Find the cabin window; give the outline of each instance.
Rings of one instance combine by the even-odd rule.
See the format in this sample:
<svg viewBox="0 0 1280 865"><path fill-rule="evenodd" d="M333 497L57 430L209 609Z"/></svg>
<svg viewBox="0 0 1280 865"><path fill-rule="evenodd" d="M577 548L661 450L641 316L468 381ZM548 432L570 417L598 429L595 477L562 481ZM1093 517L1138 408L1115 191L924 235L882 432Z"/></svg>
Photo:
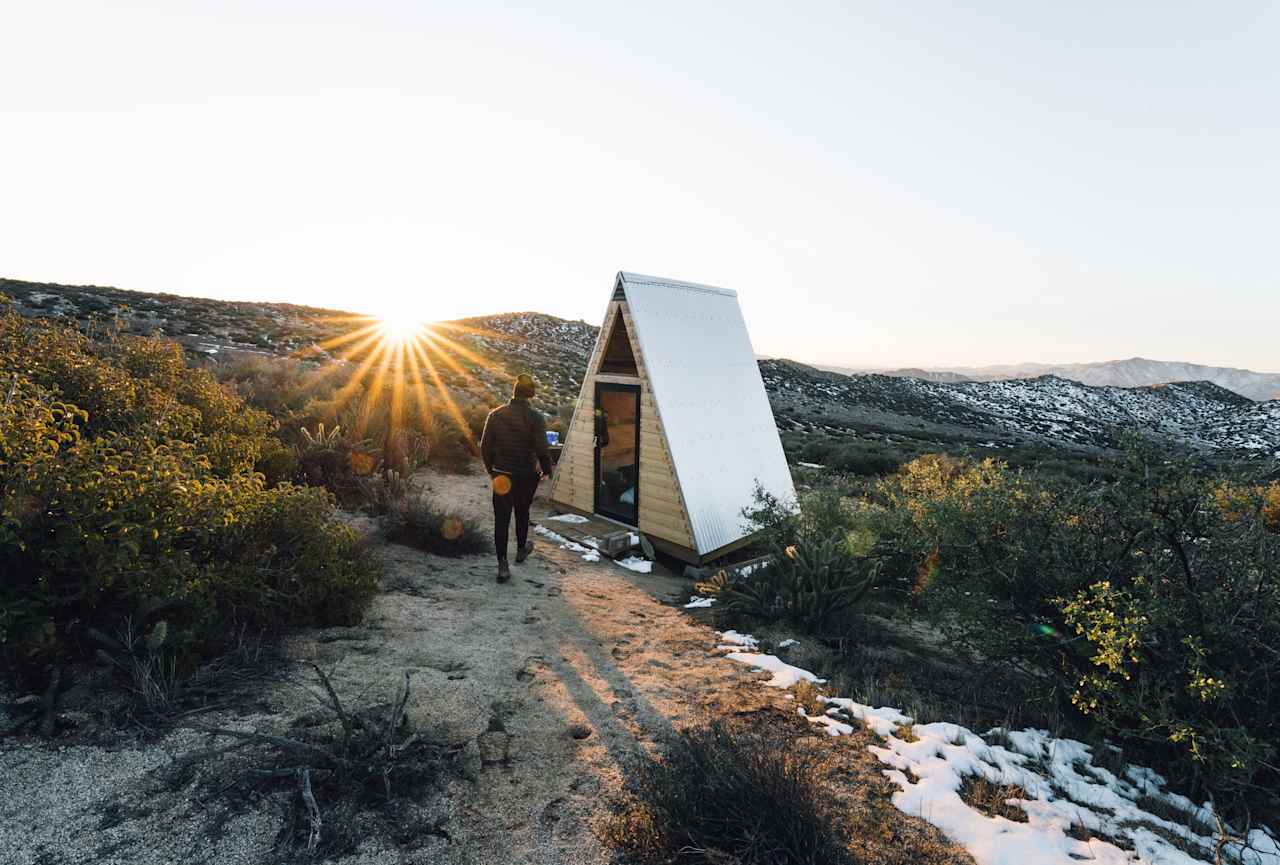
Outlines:
<svg viewBox="0 0 1280 865"><path fill-rule="evenodd" d="M615 318L612 330L606 345L600 372L608 374L630 375L635 376L639 374L636 362L631 346L631 342L623 315L619 313Z"/></svg>

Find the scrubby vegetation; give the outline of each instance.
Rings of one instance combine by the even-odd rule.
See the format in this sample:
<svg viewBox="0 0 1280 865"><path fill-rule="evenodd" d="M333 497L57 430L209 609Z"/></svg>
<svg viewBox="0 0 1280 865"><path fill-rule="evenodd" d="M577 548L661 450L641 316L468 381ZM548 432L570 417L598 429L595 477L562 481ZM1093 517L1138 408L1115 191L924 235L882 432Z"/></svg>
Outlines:
<svg viewBox="0 0 1280 865"><path fill-rule="evenodd" d="M258 465L266 476L326 486L347 506L360 507L359 479L389 470L407 476L426 463L446 471L467 471L473 462L487 407L450 388L447 394L438 388L404 381L405 371L397 368L392 375L365 374L345 361L311 362L292 359L246 356L213 367L212 372L251 405L268 414L278 423L278 438L296 453L296 462L267 453L281 462Z"/></svg>
<svg viewBox="0 0 1280 865"><path fill-rule="evenodd" d="M748 515L762 530L757 549L771 555L771 563L751 569L747 574L732 579L722 570L709 581L698 586L699 591L718 598L723 611L765 621L789 621L808 631L823 633L859 603L875 585L883 562L873 554L873 539L868 531L849 527L844 500L829 490L810 496L802 513L792 515L791 508L763 491L757 491L758 507Z"/></svg>
<svg viewBox="0 0 1280 865"><path fill-rule="evenodd" d="M439 509L426 498L419 495L404 497L395 502L389 510L384 522L386 535L389 540L439 555L453 557L485 553L492 549L488 534L473 521L464 515Z"/></svg>
<svg viewBox="0 0 1280 865"><path fill-rule="evenodd" d="M325 671L315 665L313 686L308 689L322 707L317 713L296 719L290 730L265 732L194 726L227 745L202 749L179 757L165 772L171 785L180 786L203 765L236 752L236 760L215 766L204 782L208 797L249 794L255 797L279 794L286 805L277 841L277 855L304 861L350 854L370 835L388 835L394 840L425 834L447 834L437 826L424 826L405 800L420 799L457 767L459 748L449 746L438 731L415 729L407 712L411 683L407 670L399 692L388 702L356 708L343 701Z"/></svg>
<svg viewBox="0 0 1280 865"><path fill-rule="evenodd" d="M806 750L791 738L741 725L716 724L683 732L666 745L662 758L647 762L629 777L630 798L608 827L608 840L640 861L659 863L676 861L712 865L767 863L771 865L836 865L853 862L834 804L820 782L820 758L815 750Z"/></svg>
<svg viewBox="0 0 1280 865"><path fill-rule="evenodd" d="M353 530L337 520L327 492L281 482L270 489L253 468L271 449L272 417L251 408L204 371L188 367L178 346L160 339L109 333L97 341L69 328L24 319L0 309L0 664L27 688L67 687L64 669L127 634L145 634L149 651L178 677L225 649L228 639L243 628L275 634L292 625L350 623L359 619L375 591L379 571Z"/></svg>
<svg viewBox="0 0 1280 865"><path fill-rule="evenodd" d="M847 662L874 663L857 645L869 626L853 612L868 603L887 616L929 624L955 661L1034 707L1041 724L1067 725L1077 735L1116 741L1129 759L1157 766L1197 802L1212 797L1231 818L1280 819L1280 689L1280 655L1280 534L1276 534L1280 486L1225 475L1215 468L1133 441L1110 482L1085 483L1015 469L998 461L926 456L910 462L894 475L837 493L821 491L806 497L802 516L768 499L753 516L766 530L766 548L781 551L773 565L733 581L723 578L701 588L722 594L722 615L787 620L824 638ZM856 606L865 579L877 580L877 592ZM907 674L881 664L882 685Z"/></svg>

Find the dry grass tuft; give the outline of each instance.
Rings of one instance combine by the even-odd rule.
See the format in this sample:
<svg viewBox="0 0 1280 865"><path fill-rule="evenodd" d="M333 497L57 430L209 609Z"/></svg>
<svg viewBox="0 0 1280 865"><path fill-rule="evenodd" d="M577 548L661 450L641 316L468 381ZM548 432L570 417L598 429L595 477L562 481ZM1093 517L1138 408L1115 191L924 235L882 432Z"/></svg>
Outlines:
<svg viewBox="0 0 1280 865"><path fill-rule="evenodd" d="M1015 822L1028 822L1028 816L1023 809L1006 801L1016 799L1025 800L1031 798L1024 789L1016 785L1003 785L994 783L979 775L965 776L958 792L964 802L988 817L1003 817Z"/></svg>
<svg viewBox="0 0 1280 865"><path fill-rule="evenodd" d="M828 707L822 698L828 694L826 689L811 682L802 680L790 689L795 699L795 704L805 710L806 714L812 717L825 714Z"/></svg>

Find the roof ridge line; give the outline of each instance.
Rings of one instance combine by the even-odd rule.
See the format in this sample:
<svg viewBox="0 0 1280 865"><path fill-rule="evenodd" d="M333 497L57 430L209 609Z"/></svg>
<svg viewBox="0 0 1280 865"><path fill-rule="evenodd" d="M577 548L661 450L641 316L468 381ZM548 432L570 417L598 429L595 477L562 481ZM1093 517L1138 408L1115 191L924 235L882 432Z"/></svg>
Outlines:
<svg viewBox="0 0 1280 865"><path fill-rule="evenodd" d="M737 298L737 294L735 290L697 283L624 271L619 271L617 279L625 285L662 285L687 289Z"/></svg>

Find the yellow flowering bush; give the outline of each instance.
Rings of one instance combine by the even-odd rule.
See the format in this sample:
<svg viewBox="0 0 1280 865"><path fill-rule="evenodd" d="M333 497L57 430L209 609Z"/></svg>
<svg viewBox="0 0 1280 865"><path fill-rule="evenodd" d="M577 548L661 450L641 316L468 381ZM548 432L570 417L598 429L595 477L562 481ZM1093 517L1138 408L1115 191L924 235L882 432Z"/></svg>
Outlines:
<svg viewBox="0 0 1280 865"><path fill-rule="evenodd" d="M169 636L166 642L187 664L216 649L221 637L242 624L275 632L288 624L348 622L358 618L376 588L377 571L350 529L336 521L327 492L284 485L269 489L252 469L272 425L266 415L249 409L204 373L187 367L177 346L157 340L116 338L100 345L69 329L23 319L0 308L0 659L6 669L35 685L54 667L91 653L90 631L110 633L141 610L164 608Z"/></svg>

